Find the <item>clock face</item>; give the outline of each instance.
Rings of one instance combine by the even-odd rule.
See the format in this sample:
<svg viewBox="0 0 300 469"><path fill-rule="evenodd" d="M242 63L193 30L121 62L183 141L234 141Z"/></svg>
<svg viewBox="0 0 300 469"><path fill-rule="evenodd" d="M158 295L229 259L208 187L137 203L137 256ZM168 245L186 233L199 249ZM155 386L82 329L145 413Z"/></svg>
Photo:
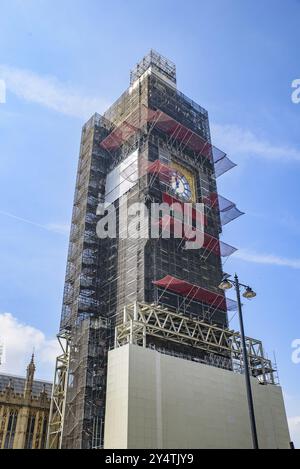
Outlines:
<svg viewBox="0 0 300 469"><path fill-rule="evenodd" d="M179 171L175 170L174 169L171 179L171 187L174 194L176 196L186 202L190 201L192 196L192 192L189 184L185 176L180 173Z"/></svg>

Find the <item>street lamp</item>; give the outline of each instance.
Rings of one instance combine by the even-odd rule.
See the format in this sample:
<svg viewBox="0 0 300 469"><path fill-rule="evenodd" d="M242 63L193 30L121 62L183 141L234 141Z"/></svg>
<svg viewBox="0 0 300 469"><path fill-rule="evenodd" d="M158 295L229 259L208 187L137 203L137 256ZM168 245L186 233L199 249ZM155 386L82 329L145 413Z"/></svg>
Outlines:
<svg viewBox="0 0 300 469"><path fill-rule="evenodd" d="M253 398L251 386L251 382L246 344L242 311L241 296L241 287L245 289L243 296L248 299L254 298L256 294L250 287L239 282L237 274L236 273L232 281L226 274L218 288L225 290L229 289L234 286L236 291L239 317L241 339L242 343L242 349L245 373L245 377L247 396L248 405L253 445L253 449L259 449L257 431L255 417Z"/></svg>

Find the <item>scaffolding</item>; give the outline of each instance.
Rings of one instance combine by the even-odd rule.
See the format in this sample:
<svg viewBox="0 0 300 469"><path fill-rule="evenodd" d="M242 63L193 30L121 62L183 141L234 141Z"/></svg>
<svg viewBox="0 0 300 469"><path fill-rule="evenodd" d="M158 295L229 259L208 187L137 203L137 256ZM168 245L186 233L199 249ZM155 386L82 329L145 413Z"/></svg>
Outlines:
<svg viewBox="0 0 300 469"><path fill-rule="evenodd" d="M176 85L176 65L168 59L163 56L152 49L151 49L148 55L145 56L133 69L130 74L130 85L133 86L135 82L139 79L150 69L151 73L154 69L163 76Z"/></svg>
<svg viewBox="0 0 300 469"><path fill-rule="evenodd" d="M228 312L237 306L218 287L223 276L222 264L236 249L220 239L222 227L242 214L233 203L218 194L217 179L235 166L226 154L212 145L207 111L176 89L176 70L174 64L153 51L132 71L130 87L102 116L95 114L83 127L74 201L61 321L61 333L67 330L70 335L68 354L68 381L64 388L62 383L66 383L65 371L58 361L56 371L57 393L61 392L62 402L54 396L49 445L65 448L103 448L107 354L117 341L119 346L127 336L128 322L124 323L123 310L135 304L167 308L173 319L185 317L197 322L203 321L213 329L228 331ZM195 203L204 203L204 244L195 250L187 249L186 236L164 238L163 230L174 226L176 215L172 208L183 203L171 187L175 168L184 167L193 175L195 194L192 212L192 224L198 215ZM149 346L209 363L226 363L232 370L234 361L229 348L195 347L190 343L173 340L170 333L150 333L147 324L146 333L151 339ZM141 227L137 239L126 236L123 218L127 206L140 201L149 209L152 203L163 203L170 207L170 216L162 217L159 223L159 238L151 239L151 224ZM106 202L113 206L116 216L116 238L97 238L97 225L105 215L97 215L98 204Z"/></svg>
<svg viewBox="0 0 300 469"><path fill-rule="evenodd" d="M83 448L100 449L103 445L103 435L104 413L106 368L107 342L107 334L109 327L107 319L99 317L92 317L83 319L72 334L72 345L70 351L69 367L68 378L69 376L65 413L65 422L63 432L62 448Z"/></svg>
<svg viewBox="0 0 300 469"><path fill-rule="evenodd" d="M101 264L99 260L99 242L96 232L97 217L96 212L99 201L99 194L104 190L107 161L106 156L97 143L107 136L112 124L96 113L83 128L75 192L65 283L60 331L59 338L68 331L67 351L57 362L55 374L57 398L54 394L52 401L52 412L50 420L49 447L76 448L100 448L103 443L103 433L105 386L105 371L107 352L107 337L109 333L109 322L99 314L100 301L99 284L101 280ZM68 354L68 368L67 373L63 365Z"/></svg>
<svg viewBox="0 0 300 469"><path fill-rule="evenodd" d="M116 328L115 348L119 347L128 343L147 347L152 338L158 338L165 342L172 342L205 352L206 360L197 360L215 366L220 366L240 373L244 373L243 355L241 338L239 333L227 328L223 328L183 315L177 314L159 306L137 303L124 307L123 323ZM246 337L246 345L251 376L258 378L262 384L275 384L276 380L275 374L276 370L269 359L265 357L262 342L252 338ZM211 353L218 357L224 356L228 358L223 367L220 360L211 361ZM195 360L192 355L189 358ZM181 357L186 358L182 353ZM166 349L162 350L167 353Z"/></svg>
<svg viewBox="0 0 300 469"><path fill-rule="evenodd" d="M47 449L61 449L62 443L63 428L64 424L66 403L66 397L68 378L70 351L70 344L71 336L68 331L62 331L57 337L62 351L61 355L58 356L56 360L55 375L52 390L51 406L50 406L47 442Z"/></svg>

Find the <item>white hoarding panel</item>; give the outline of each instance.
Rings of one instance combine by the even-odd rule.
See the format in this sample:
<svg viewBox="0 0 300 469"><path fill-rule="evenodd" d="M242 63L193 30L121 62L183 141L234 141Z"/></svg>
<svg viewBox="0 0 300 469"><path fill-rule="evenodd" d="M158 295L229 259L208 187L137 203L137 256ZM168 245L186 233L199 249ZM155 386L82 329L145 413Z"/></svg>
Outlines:
<svg viewBox="0 0 300 469"><path fill-rule="evenodd" d="M237 449L252 448L251 431L245 385L244 375L230 371L160 353L157 351L135 345L125 345L109 352L108 361L105 428L104 435L104 449L124 448L128 449L153 448L167 449L186 448ZM257 379L251 378L259 443L261 449L289 448L290 439L282 392L280 386L260 384Z"/></svg>

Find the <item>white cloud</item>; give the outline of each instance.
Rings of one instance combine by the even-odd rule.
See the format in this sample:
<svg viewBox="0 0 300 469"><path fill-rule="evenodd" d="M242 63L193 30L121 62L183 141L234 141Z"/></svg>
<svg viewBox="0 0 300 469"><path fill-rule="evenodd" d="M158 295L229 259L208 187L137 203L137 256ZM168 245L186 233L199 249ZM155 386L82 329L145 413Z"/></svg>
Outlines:
<svg viewBox="0 0 300 469"><path fill-rule="evenodd" d="M259 253L253 252L246 250L240 249L234 253L234 256L244 261L260 264L267 264L275 266L281 266L288 267L296 269L300 269L300 259L291 259L270 254Z"/></svg>
<svg viewBox="0 0 300 469"><path fill-rule="evenodd" d="M61 83L56 77L48 76L41 76L31 71L7 66L0 64L0 79L4 80L8 91L27 101L36 103L56 111L67 115L86 119L96 112L102 112L107 105L102 98L85 96L72 86Z"/></svg>
<svg viewBox="0 0 300 469"><path fill-rule="evenodd" d="M70 229L70 225L68 224L54 223L50 223L46 225L43 225L44 228L50 231L63 235L69 235Z"/></svg>
<svg viewBox="0 0 300 469"><path fill-rule="evenodd" d="M56 357L60 351L56 338L49 339L45 337L43 332L36 328L22 323L10 313L2 313L0 316L0 341L4 346L4 359L0 369L0 373L7 373L21 375L25 375L27 366L30 360L31 355L34 349L36 366L36 377L44 379L48 379L52 381L53 377Z"/></svg>
<svg viewBox="0 0 300 469"><path fill-rule="evenodd" d="M296 417L292 417L288 418L289 427L290 431L291 439L293 441L296 448L300 448L300 416L294 416Z"/></svg>
<svg viewBox="0 0 300 469"><path fill-rule="evenodd" d="M212 124L211 129L214 143L224 149L229 154L234 155L241 155L256 156L272 160L295 161L300 161L300 149L287 145L277 145L262 139L249 130L243 129L236 125L226 125Z"/></svg>
<svg viewBox="0 0 300 469"><path fill-rule="evenodd" d="M6 84L4 80L2 79L0 79L0 104L5 104L6 102Z"/></svg>

